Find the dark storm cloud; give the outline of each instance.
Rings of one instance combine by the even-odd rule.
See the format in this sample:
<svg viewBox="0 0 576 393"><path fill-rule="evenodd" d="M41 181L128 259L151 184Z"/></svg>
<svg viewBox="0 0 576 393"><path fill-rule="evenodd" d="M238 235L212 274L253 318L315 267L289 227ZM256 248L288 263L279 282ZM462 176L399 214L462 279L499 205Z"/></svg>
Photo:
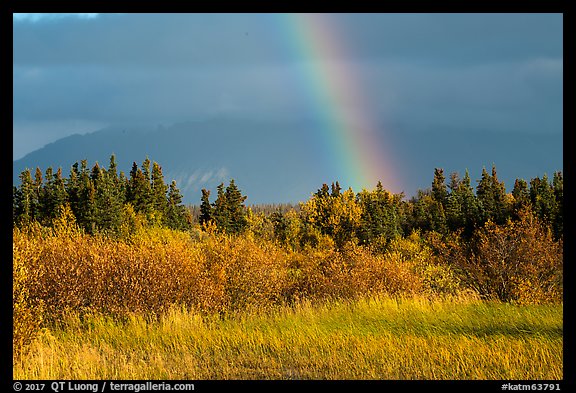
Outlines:
<svg viewBox="0 0 576 393"><path fill-rule="evenodd" d="M36 22L14 22L14 65L81 65L134 66L142 65L172 67L223 64L230 66L246 63L261 63L267 61L279 61L286 57L285 48L278 44L278 34L274 33L276 16L241 14L130 14L110 15L102 14L97 18L88 20L71 18Z"/></svg>
<svg viewBox="0 0 576 393"><path fill-rule="evenodd" d="M45 140L58 138L69 132L86 132L90 126L123 123L171 123L221 114L281 120L304 114L309 110L308 86L304 86L295 65L309 60L310 52L295 52L287 19L279 15L252 14L122 14L101 16L91 19L66 18L14 23L14 155L19 156L38 147L28 141L43 130ZM374 114L384 121L417 127L447 125L463 130L486 127L502 130L561 133L562 87L562 16L549 14L466 14L366 14L350 15L330 15L330 23L337 35L341 59L351 62ZM82 124L81 130L72 131L72 124Z"/></svg>
<svg viewBox="0 0 576 393"><path fill-rule="evenodd" d="M337 23L345 28L346 42L357 57L390 59L390 57L408 59L428 65L437 64L448 66L496 62L507 62L530 59L536 56L557 58L562 56L563 47L562 38L562 14L530 14L364 14L351 17L344 15L339 16Z"/></svg>
<svg viewBox="0 0 576 393"><path fill-rule="evenodd" d="M287 51L295 35L288 19L278 14L132 14L109 15L103 14L94 19L60 19L34 23L18 22L14 24L14 64L19 65L97 64L116 65L124 64L133 65L138 64L176 66L180 65L223 64L233 65L245 63L282 62L297 58L300 54ZM347 47L344 54L360 58L401 58L450 64L504 61L532 58L536 55L543 57L557 57L562 55L562 16L558 14L332 14L328 19L341 45Z"/></svg>
<svg viewBox="0 0 576 393"><path fill-rule="evenodd" d="M536 59L505 63L494 63L454 67L424 66L407 63L380 63L365 68L363 73L366 83L373 87L376 92L370 100L380 107L374 110L386 113L389 120L419 127L443 125L459 128L464 132L467 128L529 132L543 132L553 134L562 133L562 59Z"/></svg>

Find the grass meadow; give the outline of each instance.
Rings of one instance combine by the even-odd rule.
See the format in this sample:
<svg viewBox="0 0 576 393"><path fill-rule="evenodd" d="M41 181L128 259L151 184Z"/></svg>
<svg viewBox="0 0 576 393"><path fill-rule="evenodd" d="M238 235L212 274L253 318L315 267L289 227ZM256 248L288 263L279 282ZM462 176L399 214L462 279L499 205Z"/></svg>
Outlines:
<svg viewBox="0 0 576 393"><path fill-rule="evenodd" d="M44 329L25 354L14 363L14 379L337 379L450 380L459 379L554 380L563 378L562 309L560 305L536 305L522 306L463 299L430 300L416 297L408 298L374 297L374 298L314 305L304 302L294 307L283 307L261 314L240 313L226 318L201 316L198 312L173 307L160 318L151 319L136 315L118 321L106 316L88 316L68 315L58 328Z"/></svg>

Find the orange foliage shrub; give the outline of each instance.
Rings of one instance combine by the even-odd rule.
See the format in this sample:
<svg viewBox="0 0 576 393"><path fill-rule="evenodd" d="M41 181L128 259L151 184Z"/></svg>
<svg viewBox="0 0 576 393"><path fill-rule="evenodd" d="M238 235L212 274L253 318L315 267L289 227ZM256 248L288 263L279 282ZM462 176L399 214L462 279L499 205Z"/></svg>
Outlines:
<svg viewBox="0 0 576 393"><path fill-rule="evenodd" d="M499 226L489 221L484 227L477 231L470 245L464 244L456 237L442 247L444 258L458 269L459 274L467 286L475 290L482 298L519 303L534 303L561 302L563 292L563 254L562 241L558 242L553 239L551 231L540 222L528 208L520 212L518 221L510 221L505 225Z"/></svg>
<svg viewBox="0 0 576 393"><path fill-rule="evenodd" d="M31 294L31 288L39 286L39 277L35 274L36 272L30 269L30 264L35 264L39 256L35 246L35 239L40 235L39 227L28 229L28 235L24 235L19 229L14 229L13 234L13 346L15 355L19 355L35 338L41 326L43 313L43 305L40 299Z"/></svg>

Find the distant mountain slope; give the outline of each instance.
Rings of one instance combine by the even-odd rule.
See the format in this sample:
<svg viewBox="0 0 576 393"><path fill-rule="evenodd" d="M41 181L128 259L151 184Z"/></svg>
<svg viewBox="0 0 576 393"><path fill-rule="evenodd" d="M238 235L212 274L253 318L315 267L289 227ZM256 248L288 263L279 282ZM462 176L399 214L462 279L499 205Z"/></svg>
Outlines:
<svg viewBox="0 0 576 393"><path fill-rule="evenodd" d="M145 128L109 128L83 135L74 135L60 139L13 162L13 184L19 184L18 175L26 168L40 167L44 173L47 166L62 167L64 175L68 177L71 164L86 158L90 167L97 161L107 168L112 152L116 155L119 168L128 174L134 160L139 166L147 156L162 166L166 182L175 179L187 203L199 203L201 188L214 189L221 182L227 183L233 177L242 191L249 198L246 203L286 202L304 200L325 180L314 158L314 148L308 139L309 131L296 124L283 126L227 119L217 119L208 121L180 123L169 127Z"/></svg>
<svg viewBox="0 0 576 393"><path fill-rule="evenodd" d="M90 167L97 161L108 168L109 156L115 152L120 170L128 174L134 160L139 166L147 156L162 166L166 182L175 179L184 196L185 203L199 204L201 187L213 190L211 201L215 198L215 189L218 184L234 178L244 195L248 195L247 204L296 202L305 200L323 184L340 179L325 163L335 159L321 156L318 135L313 126L304 122L284 124L251 121L243 119L219 118L204 121L183 123L165 127L148 128L143 127L110 128L83 135L74 135L56 141L13 162L13 184L19 184L18 176L23 169L39 166L44 173L48 166L55 168L61 166L66 178L73 163L87 158ZM413 196L417 189L430 187L435 167L444 168L447 181L451 172L458 171L462 176L468 167L474 187L484 165L488 169L495 163L500 177L510 193L516 178L530 179L547 173L551 177L554 170L562 170L562 137L558 135L532 134L499 131L430 129L426 130L415 130L398 126L395 135L387 140L400 160L406 196Z"/></svg>

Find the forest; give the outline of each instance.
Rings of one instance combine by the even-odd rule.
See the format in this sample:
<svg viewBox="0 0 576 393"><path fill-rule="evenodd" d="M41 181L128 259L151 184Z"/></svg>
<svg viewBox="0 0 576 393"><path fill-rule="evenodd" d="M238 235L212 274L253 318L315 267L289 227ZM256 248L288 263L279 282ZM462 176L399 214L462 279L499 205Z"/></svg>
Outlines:
<svg viewBox="0 0 576 393"><path fill-rule="evenodd" d="M161 226L173 229L190 230L195 224L206 225L212 223L222 232L238 234L248 229L249 220L254 231L254 220L259 220L260 232L273 228L273 239L284 243L297 241L300 246L313 241L315 232L333 238L339 248L348 241L366 245L408 235L414 231L435 232L443 235L459 232L468 238L488 221L501 226L509 220L517 221L521 210L527 208L546 226L551 229L556 240L561 239L563 228L563 177L561 171L555 172L551 180L546 175L529 180L516 179L511 193L507 195L504 183L499 180L495 165L490 172L483 168L481 178L474 189L467 169L462 179L457 172L450 174L448 185L443 169L435 168L431 187L423 190L406 202L404 194L393 194L384 189L380 181L372 191L365 190L355 193L352 189L342 190L337 180L330 185L323 184L309 200L296 206L244 206L245 198L232 178L227 188L223 183L218 186L216 201L210 204L210 191L203 189L198 210L195 206L184 207L182 197L175 181L165 185L161 165L146 158L140 167L134 162L128 178L122 171L118 174L115 157L111 155L108 170L97 163L89 170L86 160L73 164L68 178L63 177L61 167L55 172L50 166L44 173L37 167L33 178L29 169L20 173L20 187L13 186L13 216L15 226L34 221L49 227L65 206L69 206L78 225L88 233L103 232L116 235L133 229L136 224L147 226ZM290 225L299 227L297 238L287 239L287 229Z"/></svg>
<svg viewBox="0 0 576 393"><path fill-rule="evenodd" d="M466 298L481 304L508 304L517 307L555 307L563 302L563 179L561 171L528 180L516 179L510 194L498 177L496 167L483 171L474 188L469 173L445 175L442 168L435 168L430 186L409 199L385 190L380 182L371 190L343 189L337 181L321 185L307 200L294 205L246 206L246 197L234 180L219 185L214 199L210 191L202 188L198 206L185 206L175 180L166 185L160 164L146 158L139 167L135 161L128 176L118 170L113 154L107 169L96 163L90 169L85 159L73 165L66 179L61 168L21 172L19 185L13 187L13 287L15 369L19 376L74 378L63 369L63 374L29 374L25 361L38 362L33 347L46 340L46 330L68 329L100 316L121 323L132 323L134 318L144 318L147 324L174 314L174 307L182 307L202 319L233 320L239 315L260 316L278 310L320 306L337 302L414 298L441 304L458 304ZM231 378L260 377L291 378L272 365L270 369L251 374L244 368L225 374L194 374L207 378ZM309 365L296 366L305 378L337 378L350 375L320 371ZM535 370L504 374L472 374L468 371L458 376L532 378ZM157 370L146 374L107 374L116 377L157 377ZM541 379L557 379L558 373L539 370ZM543 361L558 366L557 344L554 340L553 361ZM403 378L401 374L390 373L390 378ZM437 369L422 377L433 378ZM70 323L71 315L81 321ZM419 378L418 372L405 378Z"/></svg>

